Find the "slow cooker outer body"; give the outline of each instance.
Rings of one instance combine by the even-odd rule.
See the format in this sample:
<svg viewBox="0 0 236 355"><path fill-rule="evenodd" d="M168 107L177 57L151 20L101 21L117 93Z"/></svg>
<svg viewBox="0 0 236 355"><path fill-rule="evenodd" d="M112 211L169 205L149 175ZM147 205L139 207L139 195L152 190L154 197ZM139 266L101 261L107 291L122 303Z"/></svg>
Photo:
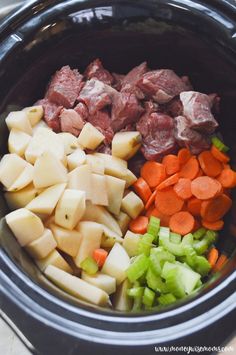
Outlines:
<svg viewBox="0 0 236 355"><path fill-rule="evenodd" d="M0 110L2 114L0 128L2 138L0 144L1 154L6 148L7 132L3 122L7 111L32 104L42 96L49 77L62 65L69 64L83 70L92 59L100 57L108 69L119 72L125 72L145 59L151 68L162 67L172 68L182 75L189 74L196 89L208 92L218 91L222 97L222 114L220 122L224 136L236 154L235 130L236 84L236 8L233 1L211 1L171 0L167 2L163 0L97 1L71 1L36 1L35 6L27 7L10 17L0 28ZM118 354L137 355L141 353L147 355L155 353L155 346L218 346L224 343L233 333L235 329L234 322L236 317L235 306L236 301L234 292L236 284L235 267L235 254L220 277L215 279L204 290L185 303L156 314L139 315L139 319L134 315L117 314L113 316L109 312L83 305L79 307L54 296L37 284L33 274L28 275L20 257L12 257L11 250L0 249L1 279L1 308L14 322L39 353L46 354ZM234 240L227 235L227 243L221 246L230 252L236 247ZM2 216L7 212L2 200L0 211Z"/></svg>

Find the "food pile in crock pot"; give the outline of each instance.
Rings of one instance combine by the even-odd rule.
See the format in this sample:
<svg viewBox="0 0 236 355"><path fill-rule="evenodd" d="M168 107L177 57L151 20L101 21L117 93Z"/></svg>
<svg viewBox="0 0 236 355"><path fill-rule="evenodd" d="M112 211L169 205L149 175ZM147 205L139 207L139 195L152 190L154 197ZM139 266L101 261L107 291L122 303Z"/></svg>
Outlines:
<svg viewBox="0 0 236 355"><path fill-rule="evenodd" d="M44 97L33 106L9 114L5 119L9 130L8 147L9 153L3 156L0 163L0 180L3 186L5 198L11 212L6 217L6 222L19 243L35 261L46 277L66 292L80 299L102 306L111 306L120 311L135 311L157 308L173 303L198 291L211 273L220 270L227 260L227 256L219 253L215 244L224 225L223 218L231 207L230 190L236 186L236 173L231 169L227 152L228 148L217 135L217 116L219 112L219 97L215 94L209 95L194 91L188 77L180 77L169 69L149 70L146 63L142 63L125 75L108 72L97 59L88 66L83 75L67 66L62 68L52 77Z"/></svg>

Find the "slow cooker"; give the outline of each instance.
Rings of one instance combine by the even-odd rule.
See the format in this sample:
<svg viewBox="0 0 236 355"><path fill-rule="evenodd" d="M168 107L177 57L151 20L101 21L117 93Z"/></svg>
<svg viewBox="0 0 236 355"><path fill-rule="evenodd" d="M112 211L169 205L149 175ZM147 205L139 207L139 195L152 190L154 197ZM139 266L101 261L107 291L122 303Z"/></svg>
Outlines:
<svg viewBox="0 0 236 355"><path fill-rule="evenodd" d="M109 70L121 73L146 60L151 68L171 68L181 75L188 74L196 89L202 92L218 92L221 97L221 110L220 125L225 141L231 148L232 163L236 168L236 122L235 118L236 104L236 3L232 0L167 0L48 0L34 2L12 14L0 24L0 146L1 154L6 153L7 131L4 120L8 112L34 103L43 93L49 78L57 69L66 64L83 70L93 59L99 57ZM0 259L1 309L8 319L13 322L32 352L48 355L58 354L125 354L130 355L162 353L188 352L214 353L233 336L235 330L236 306L236 237L231 232L236 221L235 207L229 216L218 243L219 248L230 256L230 260L220 273L214 275L198 293L177 304L158 312L124 313L92 306L68 296L46 280L6 228L4 218L1 222L0 233ZM2 193L0 199L0 213L2 218L8 212Z"/></svg>

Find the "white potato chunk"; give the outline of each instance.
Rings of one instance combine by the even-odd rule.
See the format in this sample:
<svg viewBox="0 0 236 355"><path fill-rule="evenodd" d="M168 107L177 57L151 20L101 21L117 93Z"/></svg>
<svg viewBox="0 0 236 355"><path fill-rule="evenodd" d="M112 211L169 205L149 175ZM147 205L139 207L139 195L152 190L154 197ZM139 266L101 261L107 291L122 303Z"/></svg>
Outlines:
<svg viewBox="0 0 236 355"><path fill-rule="evenodd" d="M40 132L41 128L42 128L52 131L52 129L47 125L45 121L42 120L38 122L33 128L33 134L34 136L39 129Z"/></svg>
<svg viewBox="0 0 236 355"><path fill-rule="evenodd" d="M34 170L32 165L28 163L27 164L22 172L17 178L14 182L12 186L7 190L10 191L17 191L22 189L32 183L33 178L33 174Z"/></svg>
<svg viewBox="0 0 236 355"><path fill-rule="evenodd" d="M28 134L24 132L14 128L12 129L11 129L8 140L8 149L10 153L14 153L20 156L21 157L23 157L26 149L28 146L31 139L31 136Z"/></svg>
<svg viewBox="0 0 236 355"><path fill-rule="evenodd" d="M87 201L86 204L86 208L85 213L83 217L83 220L90 220L104 225L116 233L120 236L122 236L122 233L118 224L114 217L102 206L93 205L91 202Z"/></svg>
<svg viewBox="0 0 236 355"><path fill-rule="evenodd" d="M142 211L144 207L143 201L133 192L130 192L123 198L121 207L123 211L127 213L132 219L135 219Z"/></svg>
<svg viewBox="0 0 236 355"><path fill-rule="evenodd" d="M126 271L130 265L130 259L126 251L119 243L115 243L109 254L106 259L101 271L101 272L111 276L115 278L118 286L122 281L124 281L126 277Z"/></svg>
<svg viewBox="0 0 236 355"><path fill-rule="evenodd" d="M20 175L23 171L26 166L27 166L27 162L23 159L21 158L17 155L13 153L14 154L7 154L2 157L0 164L0 181L4 186L7 189L9 189Z"/></svg>
<svg viewBox="0 0 236 355"><path fill-rule="evenodd" d="M107 183L106 176L97 174L92 174L92 194L91 199L93 204L97 205L108 206L108 198Z"/></svg>
<svg viewBox="0 0 236 355"><path fill-rule="evenodd" d="M37 106L27 107L22 110L22 111L27 113L27 116L32 127L33 127L42 119L44 114L44 110L42 105L35 105Z"/></svg>
<svg viewBox="0 0 236 355"><path fill-rule="evenodd" d="M66 187L65 183L61 184L57 184L50 187L46 189L31 201L27 204L26 208L32 211L32 212L47 215L51 215L56 206Z"/></svg>
<svg viewBox="0 0 236 355"><path fill-rule="evenodd" d="M103 159L105 167L105 174L109 175L122 179L126 179L127 173L127 162L118 158L110 156L111 155L100 153L95 153L95 157L96 156L102 159Z"/></svg>
<svg viewBox="0 0 236 355"><path fill-rule="evenodd" d="M42 259L38 260L36 260L36 263L41 271L45 271L46 268L50 265L52 265L57 268L69 273L72 273L72 269L65 259L62 256L59 252L55 249L46 257Z"/></svg>
<svg viewBox="0 0 236 355"><path fill-rule="evenodd" d="M25 247L26 251L35 259L42 259L46 257L56 248L57 244L52 234L51 230L47 229L45 229L43 235L29 244Z"/></svg>
<svg viewBox="0 0 236 355"><path fill-rule="evenodd" d="M9 213L6 217L6 221L9 227L15 236L21 246L25 246L41 236L44 231L44 227L42 222L39 217L30 211L24 208L22 208Z"/></svg>
<svg viewBox="0 0 236 355"><path fill-rule="evenodd" d="M10 112L5 121L9 130L9 131L14 128L24 132L30 135L32 135L33 131L32 132L32 127L30 123L29 119L26 112L22 111L13 111L15 112Z"/></svg>
<svg viewBox="0 0 236 355"><path fill-rule="evenodd" d="M58 135L61 139L64 145L65 154L68 155L72 153L78 148L79 148L79 145L77 137L76 138L73 134L66 132L60 132L62 133L58 133Z"/></svg>
<svg viewBox="0 0 236 355"><path fill-rule="evenodd" d="M81 233L76 230L70 230L62 228L53 223L49 225L49 226L57 243L57 248L69 255L73 257L75 257L78 253L79 248L81 243Z"/></svg>
<svg viewBox="0 0 236 355"><path fill-rule="evenodd" d="M92 189L92 176L91 169L89 165L85 164L85 165L80 166L75 169L68 174L68 188L71 189L75 189L83 191L86 193L86 200L91 199Z"/></svg>
<svg viewBox="0 0 236 355"><path fill-rule="evenodd" d="M38 157L40 157L43 153L48 152L52 154L58 159L63 162L65 161L65 154L64 145L62 141L58 135L51 130L47 128L40 127L37 130L34 134L25 152L25 156L26 160L32 164L34 164Z"/></svg>
<svg viewBox="0 0 236 355"><path fill-rule="evenodd" d="M35 188L33 184L30 184L30 185L19 191L15 192L6 192L4 195L5 198L9 208L12 210L18 209L24 207L31 201L36 197L38 196L39 192L39 190Z"/></svg>
<svg viewBox="0 0 236 355"><path fill-rule="evenodd" d="M36 161L34 167L34 173L33 182L35 187L38 188L43 188L51 186L56 184L63 183L67 182L67 170L61 162L55 155L48 151L49 152L44 152Z"/></svg>
<svg viewBox="0 0 236 355"><path fill-rule="evenodd" d="M124 238L123 242L123 246L127 252L130 257L136 256L138 253L138 247L140 239L140 235L138 234L136 234L128 230Z"/></svg>
<svg viewBox="0 0 236 355"><path fill-rule="evenodd" d="M109 169L109 164L110 166L111 162L115 163L115 164L120 166L122 168L128 168L128 164L126 160L121 159L105 153L101 153L97 152L93 154L103 160L105 165L105 169ZM106 171L105 172L106 174Z"/></svg>
<svg viewBox="0 0 236 355"><path fill-rule="evenodd" d="M106 292L108 295L113 294L116 290L116 279L108 275L103 274L100 272L99 272L94 275L90 275L83 271L82 272L81 277L82 279L90 284L91 284Z"/></svg>
<svg viewBox="0 0 236 355"><path fill-rule="evenodd" d="M95 154L87 154L86 157L86 161L87 163L90 167L92 172L96 174L104 175L105 167L104 161L100 158L99 157L94 155Z"/></svg>
<svg viewBox="0 0 236 355"><path fill-rule="evenodd" d="M116 215L118 215L120 211L122 199L124 194L125 185L125 181L112 176L106 175L107 180L107 184L108 202L108 210L112 213Z"/></svg>
<svg viewBox="0 0 236 355"><path fill-rule="evenodd" d="M113 305L116 310L126 312L126 311L130 311L132 307L132 299L127 294L128 289L132 288L131 287L131 284L128 279L126 279L119 285L113 298Z"/></svg>
<svg viewBox="0 0 236 355"><path fill-rule="evenodd" d="M80 232L82 237L81 242L78 253L74 259L74 261L77 267L80 267L82 261L89 256L92 256L94 250L98 248L100 248L103 229L101 225L97 223L88 221L83 221L85 222L80 222L77 227L78 231Z"/></svg>
<svg viewBox="0 0 236 355"><path fill-rule="evenodd" d="M73 276L66 272L57 268L56 266L50 265L45 269L45 275L54 283L59 287L71 295L75 297L89 302L93 304L103 306L108 304L109 297L107 293L100 289L75 276Z"/></svg>
<svg viewBox="0 0 236 355"><path fill-rule="evenodd" d="M128 188L132 185L133 185L136 180L137 182L137 177L133 174L134 173L130 171L132 170L127 169L126 171L126 175L125 175L124 179L126 182L126 186L124 187Z"/></svg>
<svg viewBox="0 0 236 355"><path fill-rule="evenodd" d="M82 217L85 211L85 192L83 191L72 189L66 189L60 199L57 205L55 212L55 220L56 224L62 227L70 230L74 229Z"/></svg>
<svg viewBox="0 0 236 355"><path fill-rule="evenodd" d="M88 121L83 127L83 128L79 135L78 140L79 144L86 148L93 150L94 150L102 143L105 138L105 136L95 127L90 123Z"/></svg>
<svg viewBox="0 0 236 355"><path fill-rule="evenodd" d="M131 220L131 218L125 213L121 211L120 212L116 217L117 222L121 230L123 235L125 234L128 228L129 224Z"/></svg>
<svg viewBox="0 0 236 355"><path fill-rule="evenodd" d="M118 157L122 159L127 160L134 156L141 146L142 137L141 136L140 132L136 131L130 131L126 132L119 132L114 135L112 142L112 155Z"/></svg>
<svg viewBox="0 0 236 355"><path fill-rule="evenodd" d="M103 231L101 243L101 247L104 248L109 248L113 247L116 242L121 243L122 245L123 241L123 238L122 238L116 233L112 230L103 225L102 224Z"/></svg>
<svg viewBox="0 0 236 355"><path fill-rule="evenodd" d="M86 155L84 151L80 148L77 148L76 150L67 156L67 162L69 170L70 171L71 171L84 164L85 164L86 160Z"/></svg>

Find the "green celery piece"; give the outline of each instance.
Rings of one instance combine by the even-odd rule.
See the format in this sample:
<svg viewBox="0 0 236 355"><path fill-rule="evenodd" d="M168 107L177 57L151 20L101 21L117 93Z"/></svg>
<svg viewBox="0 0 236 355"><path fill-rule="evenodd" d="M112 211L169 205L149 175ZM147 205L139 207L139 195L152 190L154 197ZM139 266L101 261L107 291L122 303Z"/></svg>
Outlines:
<svg viewBox="0 0 236 355"><path fill-rule="evenodd" d="M173 303L176 302L177 299L176 298L172 293L168 293L164 295L160 295L158 298L158 301L160 305L168 305Z"/></svg>
<svg viewBox="0 0 236 355"><path fill-rule="evenodd" d="M137 280L145 273L149 266L149 259L146 255L142 254L134 258L131 264L127 270L126 271L127 276L130 281L133 282Z"/></svg>
<svg viewBox="0 0 236 355"><path fill-rule="evenodd" d="M193 233L193 238L198 240L202 238L206 233L207 231L206 229L202 227L202 228L199 229Z"/></svg>
<svg viewBox="0 0 236 355"><path fill-rule="evenodd" d="M194 241L193 246L194 250L196 251L198 255L202 255L203 254L208 250L209 246L207 241L204 236L204 238L202 240L198 241Z"/></svg>
<svg viewBox="0 0 236 355"><path fill-rule="evenodd" d="M165 249L171 253L176 256L181 256L185 255L184 248L185 245L192 245L193 243L193 235L191 234L189 234L183 237L181 242L180 244L176 244L171 242L168 234L166 233L159 233L159 244L165 248Z"/></svg>
<svg viewBox="0 0 236 355"><path fill-rule="evenodd" d="M207 259L203 256L199 256L197 255L195 250L190 246L186 246L185 248L186 258L186 262L191 268L202 276L206 276L209 272L211 268L211 267Z"/></svg>
<svg viewBox="0 0 236 355"><path fill-rule="evenodd" d="M86 258L82 261L80 266L82 270L83 270L88 274L92 275L96 274L96 273L98 270L98 266L95 260L91 257L88 257Z"/></svg>
<svg viewBox="0 0 236 355"><path fill-rule="evenodd" d="M180 298L181 298L185 297L185 293L184 286L182 282L182 280L180 280L179 270L177 266L174 265L174 267L168 270L165 274L166 284L167 290L171 293L173 293L175 297Z"/></svg>
<svg viewBox="0 0 236 355"><path fill-rule="evenodd" d="M218 233L215 231L209 230L206 232L206 236L205 237L208 242L209 245L214 243L216 242L218 237Z"/></svg>
<svg viewBox="0 0 236 355"><path fill-rule="evenodd" d="M133 287L127 290L127 295L130 297L136 298L137 297L142 297L143 291L143 287Z"/></svg>
<svg viewBox="0 0 236 355"><path fill-rule="evenodd" d="M144 288L141 288L140 293L137 297L134 297L134 300L132 310L134 312L141 311L142 307L142 302L144 290Z"/></svg>
<svg viewBox="0 0 236 355"><path fill-rule="evenodd" d="M145 306L150 307L152 307L155 297L155 292L149 288L147 287L145 287L143 294L142 302Z"/></svg>
<svg viewBox="0 0 236 355"><path fill-rule="evenodd" d="M175 260L175 256L168 251L166 250L162 247L157 247L159 248L153 248L151 249L150 258L150 266L154 272L158 275L160 275L162 270L162 268L166 260L167 261L174 262Z"/></svg>
<svg viewBox="0 0 236 355"><path fill-rule="evenodd" d="M154 239L154 236L150 234L147 233L140 237L140 240L138 244L138 254L146 254L144 255L149 256L151 248L152 248L152 244Z"/></svg>
<svg viewBox="0 0 236 355"><path fill-rule="evenodd" d="M218 149L223 152L226 153L230 148L223 143L217 136L213 136L211 139L212 144Z"/></svg>
<svg viewBox="0 0 236 355"><path fill-rule="evenodd" d="M160 276L155 274L151 268L150 266L149 268L146 275L146 280L148 287L157 292L161 293L165 293L166 291L166 287L165 283Z"/></svg>
<svg viewBox="0 0 236 355"><path fill-rule="evenodd" d="M151 216L149 222L147 230L147 233L153 235L155 239L153 240L157 241L159 231L160 227L160 219L155 217L156 216Z"/></svg>
<svg viewBox="0 0 236 355"><path fill-rule="evenodd" d="M171 232L170 235L170 242L174 243L175 244L180 244L182 239L181 235L176 233Z"/></svg>

